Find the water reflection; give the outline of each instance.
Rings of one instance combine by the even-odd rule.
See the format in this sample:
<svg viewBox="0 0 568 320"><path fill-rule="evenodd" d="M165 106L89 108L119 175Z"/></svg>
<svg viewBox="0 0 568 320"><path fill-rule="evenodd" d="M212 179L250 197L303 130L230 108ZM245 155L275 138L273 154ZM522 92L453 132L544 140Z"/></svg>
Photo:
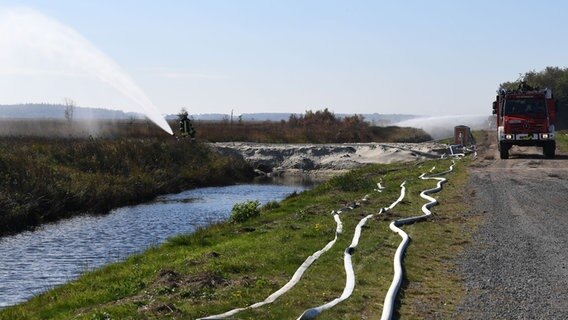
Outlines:
<svg viewBox="0 0 568 320"><path fill-rule="evenodd" d="M119 208L104 216L82 216L52 224L48 224L37 230L0 239L0 308L24 301L34 295L73 279L83 272L103 265L123 259L129 255L161 243L173 235L192 232L197 228L227 219L233 204L247 200L258 200L263 204L269 201L282 199L290 193L303 191L307 187L302 185L248 184L233 186L195 189L176 194L158 197L154 202L148 204Z"/></svg>

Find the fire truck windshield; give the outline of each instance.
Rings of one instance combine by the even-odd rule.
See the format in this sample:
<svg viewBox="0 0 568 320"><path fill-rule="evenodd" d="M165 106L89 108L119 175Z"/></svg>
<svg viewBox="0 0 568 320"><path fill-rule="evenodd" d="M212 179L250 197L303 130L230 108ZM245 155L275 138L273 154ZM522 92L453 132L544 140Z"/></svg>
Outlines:
<svg viewBox="0 0 568 320"><path fill-rule="evenodd" d="M503 114L506 115L523 114L546 113L546 105L544 99L529 99L525 98L523 99L507 99L505 102L504 110Z"/></svg>

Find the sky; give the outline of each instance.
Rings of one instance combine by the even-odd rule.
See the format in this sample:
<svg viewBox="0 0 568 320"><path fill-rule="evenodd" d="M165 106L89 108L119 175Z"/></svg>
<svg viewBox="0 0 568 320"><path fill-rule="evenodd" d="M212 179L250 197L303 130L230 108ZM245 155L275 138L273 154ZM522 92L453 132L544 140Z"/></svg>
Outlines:
<svg viewBox="0 0 568 320"><path fill-rule="evenodd" d="M204 0L200 1L148 0L74 0L18 1L0 0L0 100L0 104L39 102L60 103L66 98L73 99L79 106L134 110L154 107L162 114L173 114L185 107L191 114L218 113L292 112L296 113L327 108L336 113L387 113L429 115L490 115L492 102L499 83L516 80L520 74L533 70L539 71L548 66L567 67L568 49L565 33L568 28L568 1L485 1L430 0L426 1L318 1Z"/></svg>

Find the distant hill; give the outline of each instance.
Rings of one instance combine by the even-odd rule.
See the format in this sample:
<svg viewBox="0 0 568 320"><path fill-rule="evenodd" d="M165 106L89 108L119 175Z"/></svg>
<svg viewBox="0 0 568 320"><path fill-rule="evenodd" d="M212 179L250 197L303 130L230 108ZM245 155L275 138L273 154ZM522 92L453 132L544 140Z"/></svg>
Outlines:
<svg viewBox="0 0 568 320"><path fill-rule="evenodd" d="M15 105L0 105L0 119L64 119L65 105L55 104L19 104ZM73 119L143 119L145 115L138 113L121 111L98 108L89 108L76 106L74 110ZM372 114L361 114L367 121L374 125L383 126L420 117L416 115L394 114L384 114L374 113ZM242 115L233 115L233 121L238 121L240 116L243 121L277 121L288 120L292 113L243 113ZM211 114L191 114L192 118L196 120L209 121L215 121L230 120L230 114L209 113ZM176 114L166 115L166 119L171 120L178 119ZM337 113L335 115L340 118L353 115Z"/></svg>
<svg viewBox="0 0 568 320"><path fill-rule="evenodd" d="M16 105L0 105L0 118L11 119L64 119L64 114L66 106L57 104L20 104ZM100 108L96 108L74 107L73 119L121 119L144 118L142 114L130 112L126 113L122 111L104 109Z"/></svg>

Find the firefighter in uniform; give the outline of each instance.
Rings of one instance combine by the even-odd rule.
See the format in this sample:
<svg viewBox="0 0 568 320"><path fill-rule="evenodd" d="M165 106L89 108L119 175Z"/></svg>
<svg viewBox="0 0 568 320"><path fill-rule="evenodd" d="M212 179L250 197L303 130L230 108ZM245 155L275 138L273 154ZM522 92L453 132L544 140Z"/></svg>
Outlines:
<svg viewBox="0 0 568 320"><path fill-rule="evenodd" d="M188 136L192 139L190 140L195 140L195 129L194 129L190 119L189 120L188 113L185 111L180 114L180 133L182 138L188 137Z"/></svg>

